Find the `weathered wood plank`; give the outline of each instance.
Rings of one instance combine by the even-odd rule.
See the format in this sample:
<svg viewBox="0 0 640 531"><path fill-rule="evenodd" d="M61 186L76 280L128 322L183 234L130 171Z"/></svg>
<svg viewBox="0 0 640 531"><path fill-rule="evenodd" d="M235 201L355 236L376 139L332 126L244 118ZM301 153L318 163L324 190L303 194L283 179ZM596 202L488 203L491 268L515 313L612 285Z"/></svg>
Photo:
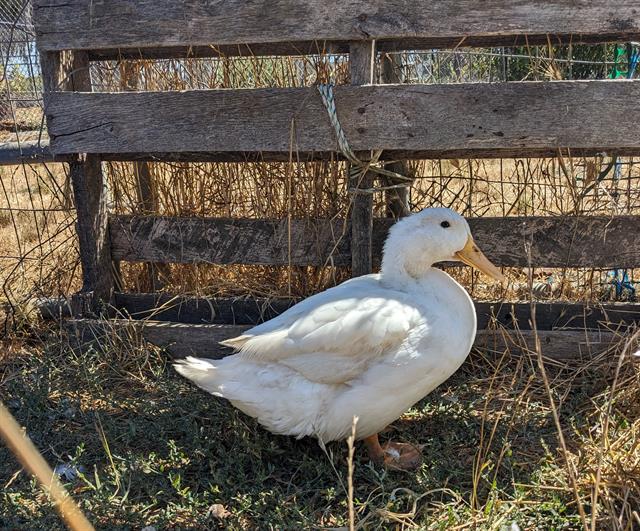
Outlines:
<svg viewBox="0 0 640 531"><path fill-rule="evenodd" d="M622 340L623 336L611 332L595 331L578 331L554 330L538 332L543 358L554 360L578 360L592 358L610 349L615 348L617 343ZM512 353L521 353L536 356L535 333L531 331L508 332L503 330L484 330L477 333L473 348L483 351L502 353L508 350Z"/></svg>
<svg viewBox="0 0 640 531"><path fill-rule="evenodd" d="M519 158L523 159L556 157L560 155L564 158L571 157L589 157L614 151L598 151L594 148L563 149L553 150L549 148L508 148L500 150L493 149L455 150L449 150L440 152L428 151L404 151L400 150L384 151L379 160L383 162L405 160L438 159L484 159ZM180 152L156 152L101 153L102 161L138 161L161 162L190 162L194 163L213 162L290 162L291 158L290 154L282 152ZM330 161L343 158L334 152L303 152L297 151L295 155L298 162ZM616 156L636 157L640 154L640 148L636 147L615 149ZM61 160L71 154L57 154L56 158Z"/></svg>
<svg viewBox="0 0 640 531"><path fill-rule="evenodd" d="M385 150L388 157L417 157L422 158L530 155L557 155L559 150L570 149L574 155L606 151L622 154L640 153L640 136L636 133L640 119L640 106L629 106L627 102L640 100L640 81L611 81L535 82L523 83L431 85L340 86L335 89L338 116L353 151ZM225 152L234 159L246 152L261 152L266 160L274 154L281 158L290 154L291 124L295 120L295 147L301 154L337 152L335 135L316 88L290 88L286 89L212 90L178 92L100 93L56 93L51 95L47 109L51 147L54 154L81 152L107 154L122 154L172 152Z"/></svg>
<svg viewBox="0 0 640 531"><path fill-rule="evenodd" d="M322 264L349 265L351 261L349 240L350 236L340 221L320 223L309 221L293 221L291 229L291 249L289 249L287 220L259 221L246 219L180 218L111 216L110 225L113 257L121 260L162 262L241 264L317 265Z"/></svg>
<svg viewBox="0 0 640 531"><path fill-rule="evenodd" d="M219 342L241 334L248 326L202 325L149 321L132 321L124 319L96 320L90 319L74 319L65 321L64 328L69 336L71 344L79 349L96 343L98 348L109 348L110 343L116 340L123 340L135 343L143 338L150 343L167 350L168 353L177 358L192 356L220 358L232 353L231 349L220 346Z"/></svg>
<svg viewBox="0 0 640 531"><path fill-rule="evenodd" d="M425 46L452 45L470 37L483 37L488 44L518 35L527 35L538 39L549 34L556 36L574 35L574 41L600 35L628 40L640 33L640 14L636 0L621 0L613 4L608 0L559 0L551 2L531 2L527 0L444 0L436 2L414 2L406 0L356 0L348 2L332 2L289 0L263 1L230 0L223 2L154 0L94 2L89 0L67 0L62 3L52 0L36 0L34 8L38 44L42 50L142 48L172 46L195 46L282 43L301 41L347 41L371 39L396 41L422 39Z"/></svg>
<svg viewBox="0 0 640 531"><path fill-rule="evenodd" d="M121 314L134 319L151 319L157 321L170 321L194 324L220 324L255 325L273 318L282 313L296 303L300 299L274 299L243 297L230 298L220 297L204 298L147 293L115 293L114 305ZM563 302L541 302L536 304L536 323L539 330L566 329L593 329L606 328L612 330L629 326L640 321L640 304L626 303L590 304ZM481 302L475 301L479 330L498 326L508 329L531 330L531 315L529 302ZM58 305L51 304L43 308L55 319L59 314Z"/></svg>
<svg viewBox="0 0 640 531"><path fill-rule="evenodd" d="M543 331L563 329L578 331L602 329L606 331L625 330L640 321L640 304L626 303L574 303L564 301L560 302L536 302L536 329ZM527 302L475 302L479 330L501 328L528 331L532 329L531 312L531 305Z"/></svg>
<svg viewBox="0 0 640 531"><path fill-rule="evenodd" d="M339 220L293 220L291 226L291 249L288 244L288 226L286 220L268 220L111 216L110 221L112 254L115 259L144 262L149 261L159 262L282 265L326 265L347 266L351 264L350 245L350 230ZM522 267L636 267L640 262L640 248L637 244L637 236L640 232L640 216L547 217L473 218L468 220L475 239L488 257L498 265ZM374 263L379 263L386 234L393 221L389 219L374 219L372 244ZM528 259L527 245L531 246L531 265Z"/></svg>
<svg viewBox="0 0 640 531"><path fill-rule="evenodd" d="M75 207L77 214L76 230L78 237L83 280L83 285L77 301L88 300L88 311L101 313L110 299L113 291L114 281L112 271L111 248L108 227L108 189L102 171L100 158L95 153L76 157L69 165L70 178L72 183ZM89 61L87 52L75 51L71 58L71 69L67 79L63 80L69 90L77 90L92 91L89 69ZM46 101L50 101L53 88L47 87Z"/></svg>
<svg viewBox="0 0 640 531"><path fill-rule="evenodd" d="M204 298L179 296L163 293L115 293L114 306L121 315L135 319L149 319L157 321L168 321L192 324L220 324L253 325L269 320L282 313L299 301L292 298L286 299L273 299L246 297L218 297ZM48 311L55 318L58 312Z"/></svg>
<svg viewBox="0 0 640 531"><path fill-rule="evenodd" d="M374 40L364 40L350 43L349 54L349 61L351 84L353 86L369 85L374 83L375 64L376 56L376 44Z"/></svg>
<svg viewBox="0 0 640 531"><path fill-rule="evenodd" d="M272 43L244 44L240 45L179 46L167 46L156 48L117 48L90 50L89 54L92 61L180 59L192 58L228 57L285 56L295 56L333 54L346 54L349 50L349 44L323 41L308 41L306 42ZM390 42L387 46L393 46Z"/></svg>
<svg viewBox="0 0 640 531"><path fill-rule="evenodd" d="M373 188L374 176L373 172L363 172L357 166L349 164L349 187L351 191L350 217L351 225L351 275L355 277L371 273L373 268L372 255L373 205L373 195L365 191ZM376 47L375 41L362 41L350 43L350 65L351 85L355 86L372 84L374 79ZM356 154L361 160L370 157L370 153L360 153Z"/></svg>
<svg viewBox="0 0 640 531"><path fill-rule="evenodd" d="M107 197L106 184L102 173L100 160L93 154L70 163L70 175L73 187L74 199L78 218L76 224L82 269L83 282L82 293L92 293L93 302L91 306L96 310L100 309L103 303L109 301L113 288L114 283L111 266L111 247L108 228Z"/></svg>
<svg viewBox="0 0 640 531"><path fill-rule="evenodd" d="M60 84L62 77L62 52L56 51L45 51L40 53L41 74L43 86L43 92L47 92L56 90L60 90Z"/></svg>
<svg viewBox="0 0 640 531"><path fill-rule="evenodd" d="M88 53L92 61L177 59L221 57L295 56L333 54L348 54L350 41L301 41L284 43L265 43L241 45L177 46L154 48L116 48L92 50ZM640 37L635 33L631 34L612 33L592 35L518 35L472 36L464 38L410 38L399 40L377 40L378 51L384 52L413 51L426 51L437 49L487 47L521 47L546 46L551 42L553 46L604 43L624 41L636 41Z"/></svg>
<svg viewBox="0 0 640 531"><path fill-rule="evenodd" d="M236 325L191 325L167 322L114 320L103 321L91 320L72 320L67 322L65 327L72 340L79 347L97 341L99 345L104 345L104 338L117 334L123 339L131 338L135 340L141 336L149 342L164 349L175 358L191 356L219 359L232 353L230 349L220 346L218 342L242 334L249 327ZM542 353L545 358L558 360L569 359L580 359L592 357L612 347L621 336L611 333L596 331L540 331L539 336L541 341ZM533 331L512 332L487 330L478 333L474 344L475 348L501 353L507 349L514 353L534 353Z"/></svg>
<svg viewBox="0 0 640 531"><path fill-rule="evenodd" d="M88 53L92 61L129 60L152 60L172 58L176 59L193 58L246 56L292 56L334 54L345 54L349 52L350 41L298 41L292 42L231 45L187 46L174 46L155 48L115 48L92 50ZM425 50L467 47L506 47L548 45L550 41L555 47L564 44L597 43L636 40L635 34L629 35L619 33L601 34L592 35L587 34L573 35L509 35L477 36L446 38L407 38L399 40L389 40L377 41L378 52L390 52L408 50Z"/></svg>
<svg viewBox="0 0 640 531"><path fill-rule="evenodd" d="M397 220L410 214L409 199L409 186L406 180L387 176L381 176L380 181L383 186L387 188L385 192L386 213L387 217L391 217ZM403 82L400 73L403 69L402 60L400 56L396 54L385 54L381 56L380 65L380 81L384 84L397 84ZM403 161L395 161L385 165L385 169L399 174L409 178L408 165Z"/></svg>
<svg viewBox="0 0 640 531"><path fill-rule="evenodd" d="M37 141L24 141L20 142L8 142L0 145L0 165L6 165L33 164L41 163L64 162L69 160L69 156L64 156L54 157L49 147L48 141L39 142Z"/></svg>

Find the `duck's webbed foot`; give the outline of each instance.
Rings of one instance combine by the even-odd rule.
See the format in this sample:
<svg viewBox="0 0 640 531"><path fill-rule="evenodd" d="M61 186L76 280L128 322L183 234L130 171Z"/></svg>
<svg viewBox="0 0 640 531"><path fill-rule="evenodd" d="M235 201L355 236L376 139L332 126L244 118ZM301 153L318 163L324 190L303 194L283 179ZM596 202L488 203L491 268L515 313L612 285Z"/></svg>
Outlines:
<svg viewBox="0 0 640 531"><path fill-rule="evenodd" d="M384 463L386 467L394 469L407 470L416 470L422 465L422 454L419 448L412 444L393 442L389 441L383 447L384 455Z"/></svg>
<svg viewBox="0 0 640 531"><path fill-rule="evenodd" d="M419 448L414 445L406 443L387 442L384 446L379 445L378 435L376 434L364 439L365 444L370 457L373 462L391 469L408 470L414 470L420 467L422 463L422 454Z"/></svg>

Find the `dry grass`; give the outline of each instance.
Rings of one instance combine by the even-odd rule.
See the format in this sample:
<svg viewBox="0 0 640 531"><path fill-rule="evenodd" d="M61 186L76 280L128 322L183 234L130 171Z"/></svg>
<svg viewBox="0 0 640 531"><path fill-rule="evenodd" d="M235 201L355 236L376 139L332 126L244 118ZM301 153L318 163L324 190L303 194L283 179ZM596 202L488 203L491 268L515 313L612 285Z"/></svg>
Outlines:
<svg viewBox="0 0 640 531"><path fill-rule="evenodd" d="M78 278L77 245L74 228L75 216L65 170L62 165L35 166L24 165L17 167L0 167L0 324L7 318L14 324L34 319L33 308L30 303L34 298L69 293L79 288Z"/></svg>

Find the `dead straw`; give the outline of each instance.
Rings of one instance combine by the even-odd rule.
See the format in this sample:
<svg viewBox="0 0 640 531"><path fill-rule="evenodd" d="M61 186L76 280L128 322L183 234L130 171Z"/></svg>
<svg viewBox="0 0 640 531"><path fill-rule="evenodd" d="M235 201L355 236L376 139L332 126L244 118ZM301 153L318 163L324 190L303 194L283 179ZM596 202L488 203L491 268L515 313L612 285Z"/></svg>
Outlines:
<svg viewBox="0 0 640 531"><path fill-rule="evenodd" d="M0 435L10 449L25 468L38 480L45 492L49 494L66 525L73 531L93 531L94 528L67 492L45 460L29 438L23 433L20 426L2 402L0 402Z"/></svg>

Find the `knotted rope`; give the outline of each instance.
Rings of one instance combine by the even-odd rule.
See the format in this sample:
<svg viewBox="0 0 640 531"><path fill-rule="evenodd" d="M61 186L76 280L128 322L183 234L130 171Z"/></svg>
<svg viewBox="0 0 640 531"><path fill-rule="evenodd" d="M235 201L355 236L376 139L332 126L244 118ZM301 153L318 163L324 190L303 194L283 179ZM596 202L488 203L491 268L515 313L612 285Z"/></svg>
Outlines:
<svg viewBox="0 0 640 531"><path fill-rule="evenodd" d="M370 171L383 176L391 177L395 179L404 181L406 183L368 189L359 188L350 190L351 192L364 193L372 193L384 190L407 187L410 186L414 179L398 173L389 170L380 165L379 159L383 150L372 150L370 160L364 161L358 158L350 146L345 133L338 118L334 92L334 85L330 83L328 84L319 84L317 88L328 114L330 122L334 130L339 149L345 158L351 163L350 174L351 177L362 177L365 173Z"/></svg>

